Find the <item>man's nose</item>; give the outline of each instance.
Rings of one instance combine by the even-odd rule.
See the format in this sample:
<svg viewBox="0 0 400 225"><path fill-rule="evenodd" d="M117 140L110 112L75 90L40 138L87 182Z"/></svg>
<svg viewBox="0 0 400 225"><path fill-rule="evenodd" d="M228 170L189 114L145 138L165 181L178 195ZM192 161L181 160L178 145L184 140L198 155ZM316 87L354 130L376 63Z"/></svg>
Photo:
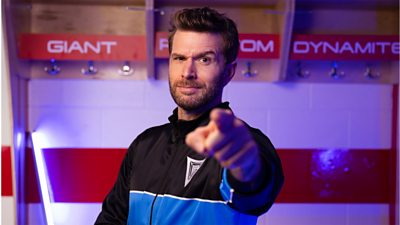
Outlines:
<svg viewBox="0 0 400 225"><path fill-rule="evenodd" d="M184 64L182 73L182 77L188 79L192 79L196 78L196 68L193 60L191 59L189 59L184 62Z"/></svg>

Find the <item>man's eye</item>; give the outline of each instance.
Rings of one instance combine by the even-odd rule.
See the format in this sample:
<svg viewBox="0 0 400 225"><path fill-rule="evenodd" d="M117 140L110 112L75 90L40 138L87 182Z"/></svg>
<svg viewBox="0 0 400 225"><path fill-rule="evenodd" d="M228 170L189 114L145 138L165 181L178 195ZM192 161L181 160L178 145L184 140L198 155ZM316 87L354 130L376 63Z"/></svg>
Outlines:
<svg viewBox="0 0 400 225"><path fill-rule="evenodd" d="M177 56L172 59L175 61L183 61L184 59L185 58L181 56Z"/></svg>
<svg viewBox="0 0 400 225"><path fill-rule="evenodd" d="M211 59L208 57L202 57L201 59L200 57L200 62L203 63L208 64L206 63L210 63Z"/></svg>

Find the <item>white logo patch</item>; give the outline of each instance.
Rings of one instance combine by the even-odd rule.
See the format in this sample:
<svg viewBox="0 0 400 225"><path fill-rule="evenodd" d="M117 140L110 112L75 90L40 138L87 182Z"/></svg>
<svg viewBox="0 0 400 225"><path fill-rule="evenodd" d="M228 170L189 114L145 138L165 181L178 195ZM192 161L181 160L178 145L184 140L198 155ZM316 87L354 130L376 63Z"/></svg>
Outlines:
<svg viewBox="0 0 400 225"><path fill-rule="evenodd" d="M186 187L186 186L191 180L196 173L198 171L205 160L206 159L200 160L196 160L189 157L187 157L187 165L186 169L185 184L184 186Z"/></svg>

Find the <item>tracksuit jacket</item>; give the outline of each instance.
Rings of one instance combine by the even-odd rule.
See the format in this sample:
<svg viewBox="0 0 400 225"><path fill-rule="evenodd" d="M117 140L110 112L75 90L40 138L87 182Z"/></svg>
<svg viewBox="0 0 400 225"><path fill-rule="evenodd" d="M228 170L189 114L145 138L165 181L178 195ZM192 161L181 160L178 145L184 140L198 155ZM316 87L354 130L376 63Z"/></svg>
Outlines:
<svg viewBox="0 0 400 225"><path fill-rule="evenodd" d="M273 146L267 137L260 130L248 127L259 148L263 166L263 176L257 185L237 181L212 157L207 158L197 153L185 144L185 136L197 127L207 125L209 121L209 111L193 121L184 121L178 120L176 108L173 115L169 117L169 123L148 129L139 135L130 146L122 163L116 183L103 202L102 210L94 224L110 224L147 225L151 224L158 225L168 224L173 225L184 225L197 224L202 225L225 224L257 224L257 216L266 212L271 207L283 184L283 174L280 160ZM229 103L223 103L216 107L229 109Z"/></svg>

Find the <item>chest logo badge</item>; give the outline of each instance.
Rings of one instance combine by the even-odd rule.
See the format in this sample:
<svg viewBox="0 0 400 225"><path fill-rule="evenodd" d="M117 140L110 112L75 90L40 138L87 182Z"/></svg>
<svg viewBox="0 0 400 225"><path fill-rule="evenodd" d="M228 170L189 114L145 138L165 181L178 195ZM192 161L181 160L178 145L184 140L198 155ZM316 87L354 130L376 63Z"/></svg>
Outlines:
<svg viewBox="0 0 400 225"><path fill-rule="evenodd" d="M193 159L189 157L187 157L187 165L186 169L185 184L184 186L186 187L186 186L191 180L196 173L198 171L205 160L206 159L200 160Z"/></svg>

